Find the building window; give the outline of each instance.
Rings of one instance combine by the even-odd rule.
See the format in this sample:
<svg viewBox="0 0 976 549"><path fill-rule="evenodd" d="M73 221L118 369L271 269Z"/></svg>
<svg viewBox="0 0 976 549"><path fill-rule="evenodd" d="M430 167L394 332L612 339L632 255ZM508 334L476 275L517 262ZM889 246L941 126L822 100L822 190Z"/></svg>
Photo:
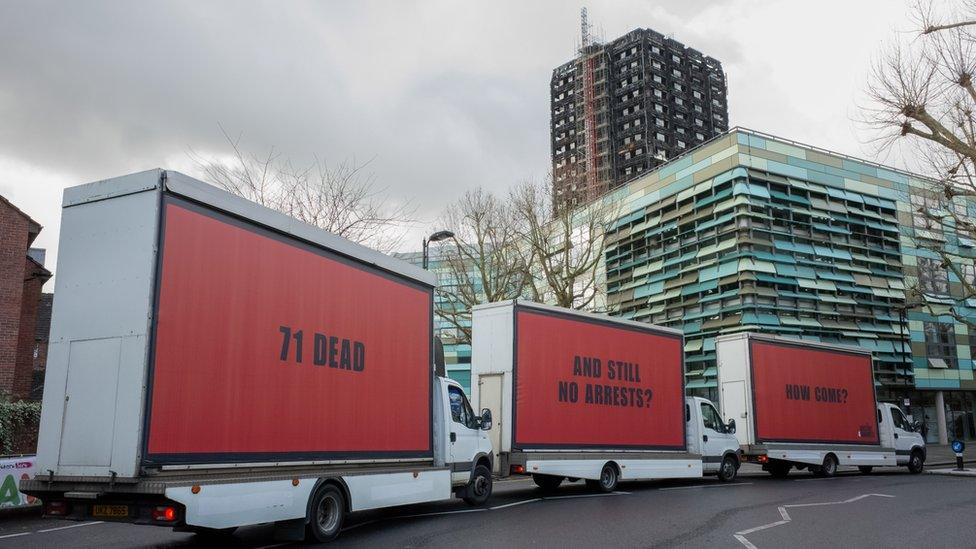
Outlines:
<svg viewBox="0 0 976 549"><path fill-rule="evenodd" d="M940 206L937 198L913 194L911 197L913 216L913 221L915 228L930 230L938 228L939 224L936 220L930 218L929 215L935 215Z"/></svg>
<svg viewBox="0 0 976 549"><path fill-rule="evenodd" d="M954 325L950 323L934 322L924 322L924 329L927 358L930 368L957 368L957 360Z"/></svg>
<svg viewBox="0 0 976 549"><path fill-rule="evenodd" d="M949 285L947 272L938 260L926 258L918 258L918 270L919 286L922 292L926 294L941 295L948 295L949 291Z"/></svg>
<svg viewBox="0 0 976 549"><path fill-rule="evenodd" d="M972 287L976 286L976 265L970 264L966 265L961 265L959 270L960 270L963 276L962 278L965 283Z"/></svg>

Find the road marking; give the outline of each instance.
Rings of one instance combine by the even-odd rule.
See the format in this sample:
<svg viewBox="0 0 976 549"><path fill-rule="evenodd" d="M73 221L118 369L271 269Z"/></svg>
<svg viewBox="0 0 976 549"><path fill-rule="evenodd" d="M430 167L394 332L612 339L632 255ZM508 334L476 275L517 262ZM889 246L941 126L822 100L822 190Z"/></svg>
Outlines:
<svg viewBox="0 0 976 549"><path fill-rule="evenodd" d="M92 522L86 522L74 524L66 526L59 527L39 530L36 532L41 533L63 530L68 529L88 526L100 524L103 524L103 521L96 521Z"/></svg>
<svg viewBox="0 0 976 549"><path fill-rule="evenodd" d="M657 490L676 490L699 489L704 488L725 487L740 486L747 485L751 485L755 483L749 482L743 483L730 483L716 484L704 485L690 486L672 487L660 488Z"/></svg>
<svg viewBox="0 0 976 549"><path fill-rule="evenodd" d="M777 508L783 520L777 521L737 532L732 536L744 546L749 549L757 549L757 547L746 538L746 536L759 531L787 524L793 521L787 510L789 508L814 507L818 506L839 505L851 503L870 497L894 498L896 496L885 494L870 493L872 494L864 494L842 501L796 504L792 504L781 506Z"/></svg>
<svg viewBox="0 0 976 549"><path fill-rule="evenodd" d="M482 512L487 511L489 508L476 508L474 509L465 509L449 511L436 512L407 515L392 517L401 519L408 518L415 518L446 515Z"/></svg>
<svg viewBox="0 0 976 549"><path fill-rule="evenodd" d="M498 510L547 500L554 500L611 496L630 495L630 492L615 491L610 493L586 494L559 496L550 496L534 498L491 507L424 513L387 517L375 519L356 524L343 528L343 531L351 530L359 527L384 521L430 517L482 512Z"/></svg>
<svg viewBox="0 0 976 549"><path fill-rule="evenodd" d="M488 508L491 510L496 510L526 504L535 502L542 501L542 498L536 498L532 499L506 504L495 506Z"/></svg>
<svg viewBox="0 0 976 549"><path fill-rule="evenodd" d="M847 480L852 481L860 480L860 477L853 477L837 476L835 477L811 478L806 478L794 479L793 482L814 481L837 480L846 478Z"/></svg>
<svg viewBox="0 0 976 549"><path fill-rule="evenodd" d="M24 532L20 533L3 535L0 535L0 539L4 539L22 536L28 535L32 533L33 532Z"/></svg>
<svg viewBox="0 0 976 549"><path fill-rule="evenodd" d="M620 492L613 492L611 493L581 494L577 495L553 496L548 496L541 498L544 500L553 500L566 499L583 498L602 497L620 495L624 495L628 493Z"/></svg>

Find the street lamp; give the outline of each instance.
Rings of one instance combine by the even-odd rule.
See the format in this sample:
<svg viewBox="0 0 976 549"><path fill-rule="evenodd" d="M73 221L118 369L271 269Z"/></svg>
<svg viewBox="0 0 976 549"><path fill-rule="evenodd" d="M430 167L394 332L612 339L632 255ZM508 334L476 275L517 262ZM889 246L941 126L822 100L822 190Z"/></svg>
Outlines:
<svg viewBox="0 0 976 549"><path fill-rule="evenodd" d="M422 266L425 271L428 267L429 259L429 243L444 240L455 237L454 233L448 230L442 230L433 233L423 240L423 253Z"/></svg>

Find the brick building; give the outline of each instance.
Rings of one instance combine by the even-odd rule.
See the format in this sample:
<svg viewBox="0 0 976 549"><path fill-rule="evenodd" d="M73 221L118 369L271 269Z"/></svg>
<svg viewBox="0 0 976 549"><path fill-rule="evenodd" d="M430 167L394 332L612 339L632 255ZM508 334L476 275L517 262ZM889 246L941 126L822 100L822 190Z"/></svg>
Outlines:
<svg viewBox="0 0 976 549"><path fill-rule="evenodd" d="M42 287L52 275L37 258L43 257L36 252L29 252L31 245L41 230L41 225L0 195L0 394L17 399L29 398L35 377L35 351L38 347L37 314L41 303Z"/></svg>

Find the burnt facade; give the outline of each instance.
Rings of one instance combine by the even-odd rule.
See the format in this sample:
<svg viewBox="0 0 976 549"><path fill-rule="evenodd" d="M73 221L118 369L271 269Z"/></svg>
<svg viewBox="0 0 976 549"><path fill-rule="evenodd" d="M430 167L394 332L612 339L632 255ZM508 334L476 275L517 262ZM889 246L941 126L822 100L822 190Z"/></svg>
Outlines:
<svg viewBox="0 0 976 549"><path fill-rule="evenodd" d="M557 207L572 206L591 200L727 130L729 126L726 78L719 61L650 29L637 29L609 43L583 46L579 56L555 69L551 81L551 145L553 180L553 199Z"/></svg>

